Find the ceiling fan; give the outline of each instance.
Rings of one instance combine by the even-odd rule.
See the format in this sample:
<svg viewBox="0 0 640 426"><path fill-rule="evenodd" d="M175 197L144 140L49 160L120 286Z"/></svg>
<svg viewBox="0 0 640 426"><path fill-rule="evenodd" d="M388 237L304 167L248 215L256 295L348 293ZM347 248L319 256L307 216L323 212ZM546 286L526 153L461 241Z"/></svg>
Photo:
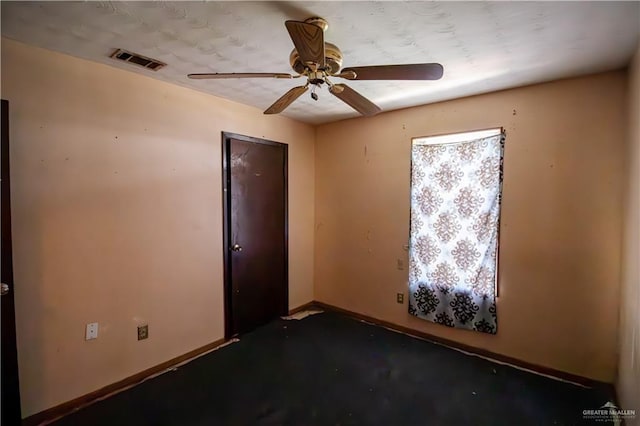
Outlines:
<svg viewBox="0 0 640 426"><path fill-rule="evenodd" d="M324 32L328 27L327 21L322 18L314 17L303 22L288 20L285 25L295 47L289 58L291 66L297 75L282 73L214 73L188 74L190 79L266 78L288 79L306 77L306 84L291 89L264 111L264 114L275 114L280 113L299 97L312 87L311 98L318 100L316 89L327 83L329 92L363 115L370 116L381 112L381 108L345 84L333 84L329 78L336 77L351 80L439 80L443 74L443 66L438 63L431 63L350 67L341 69L343 56L339 48L333 44L324 41Z"/></svg>

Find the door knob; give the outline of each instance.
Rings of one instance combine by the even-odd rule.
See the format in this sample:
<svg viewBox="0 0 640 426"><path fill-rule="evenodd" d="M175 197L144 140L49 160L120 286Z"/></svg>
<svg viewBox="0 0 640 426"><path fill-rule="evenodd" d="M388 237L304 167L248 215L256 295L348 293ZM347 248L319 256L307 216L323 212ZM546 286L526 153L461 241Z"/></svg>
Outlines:
<svg viewBox="0 0 640 426"><path fill-rule="evenodd" d="M0 289L0 294L4 296L5 295L9 293L9 289L10 289L8 284L2 283L1 282Z"/></svg>
<svg viewBox="0 0 640 426"><path fill-rule="evenodd" d="M234 244L231 248L232 252L233 251L239 252L242 251L242 247L238 244Z"/></svg>

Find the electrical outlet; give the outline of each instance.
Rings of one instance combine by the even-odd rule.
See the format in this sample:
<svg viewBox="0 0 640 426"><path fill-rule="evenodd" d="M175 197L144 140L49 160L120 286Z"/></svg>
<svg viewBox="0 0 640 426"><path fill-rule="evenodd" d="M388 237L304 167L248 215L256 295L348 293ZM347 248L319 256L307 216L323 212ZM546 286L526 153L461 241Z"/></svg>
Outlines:
<svg viewBox="0 0 640 426"><path fill-rule="evenodd" d="M88 340L97 339L98 335L98 323L90 323L86 325L86 329L85 340Z"/></svg>
<svg viewBox="0 0 640 426"><path fill-rule="evenodd" d="M402 304L403 304L404 300L404 294L402 293L397 293L397 303Z"/></svg>
<svg viewBox="0 0 640 426"><path fill-rule="evenodd" d="M148 325L137 326L138 340L143 340L148 338Z"/></svg>
<svg viewBox="0 0 640 426"><path fill-rule="evenodd" d="M397 259L397 264L396 266L398 270L404 270L404 261L401 259Z"/></svg>

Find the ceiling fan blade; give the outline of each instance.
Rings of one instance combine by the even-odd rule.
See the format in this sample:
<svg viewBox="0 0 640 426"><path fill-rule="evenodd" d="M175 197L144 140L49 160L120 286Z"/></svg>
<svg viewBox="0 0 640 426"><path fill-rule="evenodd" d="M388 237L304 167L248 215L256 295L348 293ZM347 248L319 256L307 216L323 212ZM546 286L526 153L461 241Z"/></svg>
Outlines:
<svg viewBox="0 0 640 426"><path fill-rule="evenodd" d="M291 89L271 105L268 109L264 111L264 114L276 114L281 112L289 106L294 101L308 90L308 86L303 86L295 87Z"/></svg>
<svg viewBox="0 0 640 426"><path fill-rule="evenodd" d="M332 94L337 97L363 115L367 116L371 116L381 112L381 108L376 105L360 94L345 84L334 84L328 89Z"/></svg>
<svg viewBox="0 0 640 426"><path fill-rule="evenodd" d="M220 79L243 78L267 78L290 79L294 77L291 74L283 73L203 73L199 74L197 73L195 74L188 74L188 78L193 79Z"/></svg>
<svg viewBox="0 0 640 426"><path fill-rule="evenodd" d="M322 28L316 25L309 23L289 20L285 22L287 30L302 61L306 63L312 63L317 65L317 67L325 67L325 55L324 32Z"/></svg>
<svg viewBox="0 0 640 426"><path fill-rule="evenodd" d="M422 64L387 65L373 66L349 67L342 70L337 76L352 80L437 80L441 78L443 74L443 66L438 63L426 63ZM352 77L355 72L355 78Z"/></svg>

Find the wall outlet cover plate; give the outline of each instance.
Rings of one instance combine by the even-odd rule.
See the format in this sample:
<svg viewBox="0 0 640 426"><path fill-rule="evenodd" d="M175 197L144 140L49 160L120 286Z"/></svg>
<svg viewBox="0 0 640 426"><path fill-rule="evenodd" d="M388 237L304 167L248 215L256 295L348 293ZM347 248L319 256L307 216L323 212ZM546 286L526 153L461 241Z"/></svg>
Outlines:
<svg viewBox="0 0 640 426"><path fill-rule="evenodd" d="M143 340L148 338L148 325L137 326L138 340Z"/></svg>

